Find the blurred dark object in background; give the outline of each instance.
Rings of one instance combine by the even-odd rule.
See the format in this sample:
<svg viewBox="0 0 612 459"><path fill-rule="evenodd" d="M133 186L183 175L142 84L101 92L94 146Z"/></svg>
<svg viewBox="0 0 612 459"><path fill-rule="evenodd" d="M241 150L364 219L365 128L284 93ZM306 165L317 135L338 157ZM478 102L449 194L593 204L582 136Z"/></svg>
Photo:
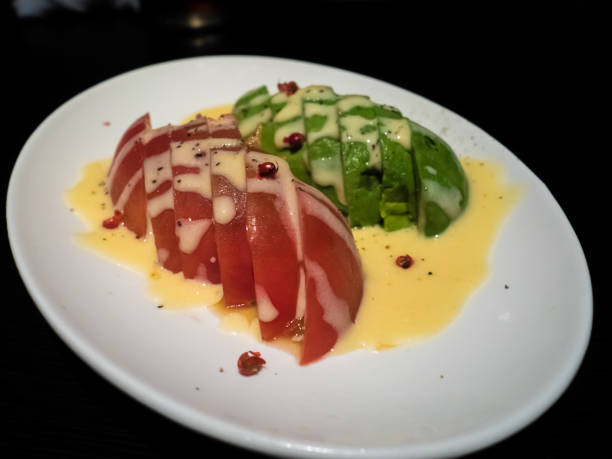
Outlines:
<svg viewBox="0 0 612 459"><path fill-rule="evenodd" d="M21 18L43 17L48 14L58 11L65 10L83 13L87 13L104 8L115 9L119 10L124 9L130 9L138 11L141 5L141 0L13 0L12 3L17 16Z"/></svg>

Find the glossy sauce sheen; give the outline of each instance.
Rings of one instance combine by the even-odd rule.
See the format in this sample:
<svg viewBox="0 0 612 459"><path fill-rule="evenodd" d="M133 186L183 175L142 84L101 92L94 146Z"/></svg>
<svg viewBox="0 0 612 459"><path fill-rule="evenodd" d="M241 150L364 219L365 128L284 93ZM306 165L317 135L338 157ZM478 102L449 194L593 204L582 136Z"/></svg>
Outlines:
<svg viewBox="0 0 612 459"><path fill-rule="evenodd" d="M486 281L489 271L489 258L498 230L521 194L520 187L505 183L502 168L493 163L462 157L461 162L470 181L471 201L464 214L439 238L425 238L413 228L387 233L380 226L352 230L362 262L365 277L364 298L355 323L341 338L333 352L343 353L362 348L374 350L381 350L435 335L456 318L469 296ZM85 220L89 227L87 231L75 237L78 243L99 253L124 266L143 273L149 281L149 293L158 307L190 307L208 305L219 315L222 329L234 333L246 333L261 341L256 308L227 309L220 303L223 293L220 285L206 285L194 280L186 280L181 273L173 274L157 266L155 246L151 237L138 239L124 227L111 230L102 227L101 222L112 215L113 209L109 198L104 192L104 183L110 160L103 160L86 165L80 182L66 194L67 206ZM408 269L399 268L394 261L400 255L410 255L415 263ZM222 106L201 113L207 116L216 117L231 110L231 106ZM291 352L298 346L287 341L281 345Z"/></svg>

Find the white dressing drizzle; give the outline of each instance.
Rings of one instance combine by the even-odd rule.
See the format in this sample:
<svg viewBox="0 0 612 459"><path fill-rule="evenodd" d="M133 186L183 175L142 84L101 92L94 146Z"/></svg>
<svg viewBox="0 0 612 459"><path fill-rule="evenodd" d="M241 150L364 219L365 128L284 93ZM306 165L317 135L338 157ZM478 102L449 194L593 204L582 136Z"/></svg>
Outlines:
<svg viewBox="0 0 612 459"><path fill-rule="evenodd" d="M324 204L307 192L302 192L301 197L301 211L306 214L310 215L320 220L343 240L354 257L359 260L360 259L359 254L354 243L353 235L343 222Z"/></svg>
<svg viewBox="0 0 612 459"><path fill-rule="evenodd" d="M275 195L275 206L281 217L282 223L295 245L297 258L300 265L300 285L298 289L298 295L296 309L296 318L302 318L305 310L305 284L303 274L303 252L300 217L296 190L294 184L294 178L286 161L276 156L255 152L248 152L245 157L248 167L257 168L260 163L271 162L278 166L274 178L260 178L258 174L247 179L247 189L248 193L258 192L271 194ZM257 301L259 306L259 295Z"/></svg>
<svg viewBox="0 0 612 459"><path fill-rule="evenodd" d="M179 240L179 248L184 253L189 254L195 251L199 244L204 234L206 234L212 223L212 219L198 219L200 220L181 221L180 227L177 225L175 232Z"/></svg>
<svg viewBox="0 0 612 459"><path fill-rule="evenodd" d="M276 122L285 122L297 117L301 118L302 112L302 98L306 88L300 88L293 94L287 98L287 104L275 115L274 120Z"/></svg>
<svg viewBox="0 0 612 459"><path fill-rule="evenodd" d="M246 189L245 159L246 149L242 149L237 151L231 150L219 149L215 151L211 172L216 175L222 176L226 179L239 191L245 191Z"/></svg>
<svg viewBox="0 0 612 459"><path fill-rule="evenodd" d="M309 131L307 134L307 141L311 144L320 138L329 137L335 139L339 139L339 132L337 110L336 105L326 105L313 102L304 102L304 117L309 118L312 116L322 116L326 119L324 124L320 130L316 131Z"/></svg>
<svg viewBox="0 0 612 459"><path fill-rule="evenodd" d="M344 183L342 167L342 161L340 155L332 158L310 159L311 169L311 175L314 182L321 186L333 186L339 201L343 204L347 204L344 188Z"/></svg>
<svg viewBox="0 0 612 459"><path fill-rule="evenodd" d="M284 141L284 139L294 133L305 134L305 129L304 122L303 118L299 117L293 121L278 127L275 132L274 137L274 142L277 148L285 148L289 146L287 142Z"/></svg>
<svg viewBox="0 0 612 459"><path fill-rule="evenodd" d="M121 164L127 155L132 149L140 137L140 133L130 139L124 144L122 148L116 156L108 173L108 183L112 185L113 181L114 183L115 176Z"/></svg>
<svg viewBox="0 0 612 459"><path fill-rule="evenodd" d="M460 203L462 198L462 195L459 189L455 187L449 188L445 187L436 181L425 179L423 182L422 192L424 196L423 201L433 201L451 218L458 216L461 211Z"/></svg>
<svg viewBox="0 0 612 459"><path fill-rule="evenodd" d="M338 107L340 114L340 123L343 128L342 133L342 142L362 142L366 144L369 154L368 166L380 170L382 166L381 159L381 151L378 139L378 135L377 118L369 119L356 115L343 115L347 112L356 107L371 107L375 105L367 96L355 95L342 98L338 103Z"/></svg>
<svg viewBox="0 0 612 459"><path fill-rule="evenodd" d="M147 200L147 211L149 218L154 218L161 214L164 211L170 209L174 209L174 201L173 194L171 186L167 191Z"/></svg>
<svg viewBox="0 0 612 459"><path fill-rule="evenodd" d="M213 199L213 213L215 222L221 224L227 224L231 222L234 218L236 214L236 207L233 198L230 196L218 196Z"/></svg>
<svg viewBox="0 0 612 459"><path fill-rule="evenodd" d="M267 108L241 121L239 125L239 128L241 135L243 138L248 136L254 132L259 124L266 121L270 119L272 115L272 112L270 108Z"/></svg>
<svg viewBox="0 0 612 459"><path fill-rule="evenodd" d="M386 118L380 118L380 127L388 138L398 143L408 150L412 149L411 142L411 131L409 122L402 118L398 119Z"/></svg>
<svg viewBox="0 0 612 459"><path fill-rule="evenodd" d="M116 210L123 211L126 204L135 186L138 182L143 176L143 171L140 167L132 176L126 184L123 189L119 197L114 205Z"/></svg>
<svg viewBox="0 0 612 459"><path fill-rule="evenodd" d="M257 284L255 286L255 290L257 301L257 307L258 317L260 321L264 322L268 322L272 321L279 315L279 311L273 304L264 288Z"/></svg>
<svg viewBox="0 0 612 459"><path fill-rule="evenodd" d="M156 189L163 183L168 180L172 180L172 171L170 161L170 152L169 150L163 153L145 158L143 165L144 177L146 178L145 183L145 190L147 194L152 192Z"/></svg>
<svg viewBox="0 0 612 459"><path fill-rule="evenodd" d="M174 189L180 192L193 192L209 199L212 197L212 191L210 177L210 153L205 149L211 139L206 139L198 140L192 140L185 142L174 142L171 144L172 152L172 167L180 166L198 168L198 172L192 172L176 175L174 178Z"/></svg>
<svg viewBox="0 0 612 459"><path fill-rule="evenodd" d="M308 279L315 283L316 298L324 310L323 320L333 327L340 337L351 325L350 311L346 301L336 296L333 291L326 273L320 265L307 257L305 263Z"/></svg>
<svg viewBox="0 0 612 459"><path fill-rule="evenodd" d="M166 181L172 179L171 151L169 149L158 154L146 157L143 163L143 172L145 184L145 190L148 194L153 192ZM172 186L168 190L156 196L147 199L147 212L148 218L153 218L159 215L166 209L174 209L174 203ZM171 124L164 127L144 132L141 137L145 146L156 137L168 135L172 128Z"/></svg>

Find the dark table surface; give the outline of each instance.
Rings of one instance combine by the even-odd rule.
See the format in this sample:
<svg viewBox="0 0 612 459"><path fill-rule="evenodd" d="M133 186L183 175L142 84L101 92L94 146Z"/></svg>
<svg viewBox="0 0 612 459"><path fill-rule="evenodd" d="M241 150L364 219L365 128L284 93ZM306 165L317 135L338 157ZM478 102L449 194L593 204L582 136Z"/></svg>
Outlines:
<svg viewBox="0 0 612 459"><path fill-rule="evenodd" d="M605 138L594 127L595 117L589 102L599 101L595 77L600 71L598 14L577 8L536 11L512 4L478 11L461 8L403 6L399 3L356 1L268 3L246 7L236 2L185 2L175 2L172 11L147 1L139 12L106 8L101 3L84 13L59 10L37 18L18 18L8 4L3 7L5 65L4 110L9 116L7 158L3 171L4 194L14 162L28 136L58 105L94 84L121 73L145 65L185 57L225 54L248 54L287 57L335 66L382 79L431 99L477 124L516 154L546 184L565 211L582 244L591 272L594 290L594 327L587 355L572 384L550 410L517 434L476 454L472 457L513 457L527 453L547 457L589 451L602 441L600 411L607 419L608 400L604 386L610 375L607 356L610 340L606 332L601 239L607 230L599 224L606 212L605 194L597 179L604 176L601 165L607 153ZM16 447L15 457L180 457L196 450L200 454L236 454L255 458L258 454L231 446L183 428L130 398L84 364L49 327L28 295L16 269L3 231L8 270L2 286L14 296L4 300L2 375L1 411L8 426L1 431L2 449ZM214 19L206 27L186 28L186 16L204 12Z"/></svg>

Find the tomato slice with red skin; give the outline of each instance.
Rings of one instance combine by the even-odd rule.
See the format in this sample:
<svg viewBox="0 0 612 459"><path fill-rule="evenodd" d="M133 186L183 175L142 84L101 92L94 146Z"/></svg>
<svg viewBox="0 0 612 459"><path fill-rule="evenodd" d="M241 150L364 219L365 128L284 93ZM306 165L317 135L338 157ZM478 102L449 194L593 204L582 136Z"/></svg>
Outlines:
<svg viewBox="0 0 612 459"><path fill-rule="evenodd" d="M147 213L150 220L157 252L158 263L164 268L174 273L182 271L182 262L178 238L175 232L176 222L174 209L173 182L170 145L172 126L168 125L148 132L142 137L145 144L145 157L143 165L145 188L147 199Z"/></svg>
<svg viewBox="0 0 612 459"><path fill-rule="evenodd" d="M246 221L247 200L245 162L246 149L242 144L239 131L234 117L225 117L218 120L211 120L212 133L223 141L223 146L214 148L212 152L213 158L211 165L211 178L213 198L213 210L215 218L215 234L224 295L225 305L229 307L239 307L251 304L255 299L255 294L252 259L247 238Z"/></svg>
<svg viewBox="0 0 612 459"><path fill-rule="evenodd" d="M210 152L208 147L210 136L206 118L201 117L172 131L171 155L174 190L175 231L179 240L179 246L184 277L188 279L195 279L208 283L216 284L220 283L219 265L215 239L215 229L213 223L210 178Z"/></svg>
<svg viewBox="0 0 612 459"><path fill-rule="evenodd" d="M296 187L301 219L304 262L306 281L306 298L305 327L301 360L300 364L304 365L316 361L331 350L339 338L354 322L363 296L363 276L360 258L350 229L345 219L331 202L317 190L299 182Z"/></svg>
<svg viewBox="0 0 612 459"><path fill-rule="evenodd" d="M183 126L168 126L152 131L148 114L135 121L123 136L117 147L109 173L108 189L121 221L139 236L146 234L148 218L151 223L160 265L173 272L184 272L185 277L223 285L226 304L231 307L249 304L256 298L262 339L269 341L281 336L303 335L301 366L311 363L326 355L355 320L363 295L363 275L359 255L346 219L322 193L294 178L285 160L243 145L233 115L223 115L218 121L201 117Z"/></svg>
<svg viewBox="0 0 612 459"><path fill-rule="evenodd" d="M295 190L291 182L293 179L287 163L279 157L250 151L246 156L247 190L247 235L252 258L258 314L262 339L269 340L289 333L292 325L300 314L300 295L303 295L303 272L297 215ZM272 162L278 165L277 172L272 176L260 177L258 171L258 165L265 162Z"/></svg>
<svg viewBox="0 0 612 459"><path fill-rule="evenodd" d="M122 221L126 227L135 233L136 237L145 237L147 229L146 198L142 168L145 150L140 136L151 129L151 121L148 113L134 121L125 132L117 145L107 177L107 189L115 209L123 214Z"/></svg>

